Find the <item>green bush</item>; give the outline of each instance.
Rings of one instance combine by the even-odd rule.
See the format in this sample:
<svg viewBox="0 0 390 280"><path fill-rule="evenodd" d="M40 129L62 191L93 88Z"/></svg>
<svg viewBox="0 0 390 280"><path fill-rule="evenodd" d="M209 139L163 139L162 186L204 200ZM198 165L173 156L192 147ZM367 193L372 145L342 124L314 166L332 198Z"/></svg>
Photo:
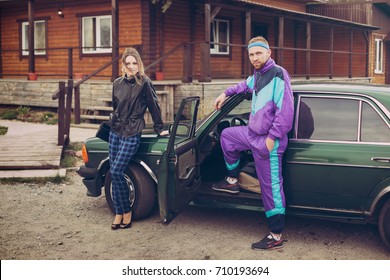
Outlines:
<svg viewBox="0 0 390 280"><path fill-rule="evenodd" d="M30 116L30 107L26 106L19 106L16 110L17 114L17 118L24 121L27 121Z"/></svg>
<svg viewBox="0 0 390 280"><path fill-rule="evenodd" d="M17 111L14 109L9 109L11 110L7 110L2 113L0 117L1 119L12 120L16 119L18 115Z"/></svg>
<svg viewBox="0 0 390 280"><path fill-rule="evenodd" d="M8 127L0 126L0 135L5 135L7 133L8 129Z"/></svg>
<svg viewBox="0 0 390 280"><path fill-rule="evenodd" d="M19 116L20 115L28 115L30 111L30 107L26 106L19 106L16 110Z"/></svg>

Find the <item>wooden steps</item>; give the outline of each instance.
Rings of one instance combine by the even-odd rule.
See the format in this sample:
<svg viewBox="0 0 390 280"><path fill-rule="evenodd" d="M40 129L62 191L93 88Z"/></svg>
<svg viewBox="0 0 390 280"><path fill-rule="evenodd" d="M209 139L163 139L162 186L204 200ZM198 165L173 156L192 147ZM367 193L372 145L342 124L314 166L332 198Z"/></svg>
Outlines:
<svg viewBox="0 0 390 280"><path fill-rule="evenodd" d="M80 115L81 122L84 124L98 125L103 121L109 120L109 114L113 111L112 104L111 92L110 95L105 97L100 97L96 100L100 103L94 106L89 107L85 109L83 114ZM162 111L163 121L169 120L172 121L173 119L173 111L174 103L173 105L174 95L174 90L173 86L163 86L155 85L156 91L160 104ZM146 111L145 121L147 124L152 123L152 119L148 111Z"/></svg>
<svg viewBox="0 0 390 280"><path fill-rule="evenodd" d="M95 115L81 115L80 118L84 120L91 120L100 121L100 122L102 121L109 120L109 116Z"/></svg>

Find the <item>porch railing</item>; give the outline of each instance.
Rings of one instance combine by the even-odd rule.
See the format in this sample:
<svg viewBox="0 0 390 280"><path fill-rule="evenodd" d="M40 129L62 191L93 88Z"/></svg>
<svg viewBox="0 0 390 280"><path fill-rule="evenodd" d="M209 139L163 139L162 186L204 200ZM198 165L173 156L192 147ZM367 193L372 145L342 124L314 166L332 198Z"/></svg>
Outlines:
<svg viewBox="0 0 390 280"><path fill-rule="evenodd" d="M352 61L353 57L365 57L366 61L366 65L362 76L368 77L368 65L366 52L359 52L332 50L325 50L301 48L281 47L271 46L274 52L273 56L276 62L284 66L284 59L287 55L300 58L304 65L298 65L294 59L292 69L289 69L291 76L295 77L299 76L308 79L315 76L327 77L331 79L335 76L334 65L335 56L348 56L347 71L346 77L352 78ZM81 49L78 47L73 48L56 48L46 49L46 53L54 51L66 50L68 59L67 76L68 80L66 85L64 81L59 82L59 89L53 95L54 98L59 100L59 114L66 114L60 122L61 115L59 118L59 142L63 142L64 137L69 136L70 119L73 90L74 92L74 119L76 124L80 124L80 86L89 79L100 76L98 74L118 61L120 56L106 63L99 68L77 81L73 80L73 49ZM183 50L182 73L182 81L186 83L191 82L194 75L194 47L199 46L200 61L198 79L200 81L206 82L211 80L210 48L210 44L217 45L228 46L231 48L243 48L243 61L242 72L240 76L246 76L250 74L251 70L246 53L246 45L236 44L226 44L214 42L209 43L205 42L182 42L167 52L162 56L148 64L145 68L149 70L168 59L172 55ZM317 54L328 55L328 67L324 67L321 73L313 74L311 70L311 57ZM12 51L16 51L21 52L21 50L6 50L2 49L1 53ZM59 76L58 72L51 74L47 74L47 76ZM6 74L7 76L11 73L4 73L0 72L0 77ZM143 61L151 59L143 57ZM19 73L14 76L20 76Z"/></svg>
<svg viewBox="0 0 390 280"><path fill-rule="evenodd" d="M65 145L69 142L72 104L72 96L74 90L74 120L75 124L81 124L80 111L81 113L80 101L80 86L88 80L94 77L105 69L113 65L122 56L120 55L115 59L111 60L96 70L77 81L73 81L73 72L72 59L69 58L68 69L68 76L69 78L66 85L65 81L59 81L59 89L53 93L52 98L54 100L58 100L58 145ZM192 81L191 73L192 65L190 61L191 45L190 43L180 43L161 57L145 67L145 72L162 61L163 61L176 52L180 50L184 50L184 55L186 63L183 63L183 74L183 82L188 82ZM73 56L71 48L69 49L68 56L70 58Z"/></svg>

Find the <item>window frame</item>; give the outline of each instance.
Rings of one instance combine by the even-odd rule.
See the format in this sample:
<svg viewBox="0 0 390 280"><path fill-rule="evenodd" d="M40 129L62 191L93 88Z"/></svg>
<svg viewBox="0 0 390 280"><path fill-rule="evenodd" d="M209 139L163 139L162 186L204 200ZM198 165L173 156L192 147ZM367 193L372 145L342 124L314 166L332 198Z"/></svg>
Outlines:
<svg viewBox="0 0 390 280"><path fill-rule="evenodd" d="M18 19L17 21L19 25L19 57L21 61L24 58L29 56L29 50L24 47L28 44L28 38L29 37L25 38L23 28L24 30L24 26L28 26L30 24L29 23L28 19L24 18L25 19ZM34 33L34 56L37 57L46 57L44 58L48 59L48 20L50 20L50 17L42 17L38 18L35 18L34 22L34 26L37 22L44 22L45 32L44 39L45 37L45 44L44 49L42 53L36 53L35 46L36 38L37 38ZM35 25L34 27L34 31L36 31ZM24 41L27 40L27 42Z"/></svg>
<svg viewBox="0 0 390 280"><path fill-rule="evenodd" d="M112 29L112 15L108 12L102 12L104 13L84 14L80 14L76 15L79 19L79 32L80 36L79 37L80 57L85 56L102 56L100 55L106 56L112 54L112 42L113 38ZM94 33L94 43L95 45L91 48L96 48L96 50L90 51L85 51L86 47L84 45L84 20L88 18L95 18L98 23L93 31ZM98 26L100 26L100 19L105 18L110 18L110 47L103 50L99 43L99 37Z"/></svg>
<svg viewBox="0 0 390 280"><path fill-rule="evenodd" d="M376 74L383 74L383 39L381 38L375 38L375 44L374 42L375 49L374 72Z"/></svg>
<svg viewBox="0 0 390 280"><path fill-rule="evenodd" d="M390 127L381 113L371 100L367 100L358 96L340 95L335 95L327 94L319 96L314 93L307 93L298 95L297 104L297 111L294 117L294 129L293 134L291 140L306 142L317 142L340 143L362 143L379 144L383 144L380 142L362 141L362 131L363 119L362 121L363 113L363 104L365 104L375 111L378 116L386 125ZM356 140L328 140L314 139L298 138L299 121L300 105L302 101L302 98L333 99L353 100L357 101L359 106L358 111L357 136Z"/></svg>
<svg viewBox="0 0 390 280"><path fill-rule="evenodd" d="M211 21L210 32L210 54L213 55L223 55L227 56L231 54L231 49L229 45L227 45L227 50L228 51L224 52L219 51L220 45L216 43L220 43L219 38L219 31L218 33L219 27L219 22L223 22L227 23L227 44L231 44L231 20L223 18L215 18L212 23ZM218 29L216 33L215 34L218 35L218 38L214 35L214 40L212 41L211 35L214 34L214 29L216 28ZM218 23L218 25L215 24Z"/></svg>

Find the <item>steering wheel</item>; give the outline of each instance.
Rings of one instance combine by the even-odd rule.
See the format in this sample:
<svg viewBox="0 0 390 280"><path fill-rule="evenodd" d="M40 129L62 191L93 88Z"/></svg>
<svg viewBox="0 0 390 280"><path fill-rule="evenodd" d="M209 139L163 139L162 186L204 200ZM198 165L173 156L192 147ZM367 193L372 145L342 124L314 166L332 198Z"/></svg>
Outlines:
<svg viewBox="0 0 390 280"><path fill-rule="evenodd" d="M235 116L231 119L230 124L231 127L235 126L248 126L247 125L247 123L241 118L237 116ZM237 125L237 121L238 121L238 125Z"/></svg>

